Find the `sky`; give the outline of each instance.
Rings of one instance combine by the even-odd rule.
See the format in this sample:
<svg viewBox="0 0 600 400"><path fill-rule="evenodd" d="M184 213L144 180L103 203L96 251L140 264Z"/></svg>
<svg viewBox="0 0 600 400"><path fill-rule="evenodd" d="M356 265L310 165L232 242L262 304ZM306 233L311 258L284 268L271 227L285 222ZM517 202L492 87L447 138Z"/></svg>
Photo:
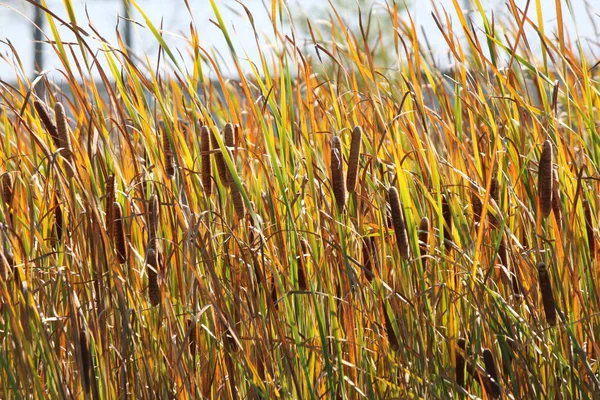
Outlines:
<svg viewBox="0 0 600 400"><path fill-rule="evenodd" d="M152 23L162 26L166 32L165 41L184 54L191 47L186 39L192 17L202 46L216 48L224 57L223 66L229 70L228 76L236 75L229 57L226 42L220 31L211 21L216 19L208 0L187 0L192 10L191 16L182 0L137 0ZM33 76L33 52L32 31L33 7L24 0L0 0L0 80L9 82L15 79L15 69L12 64L17 62L10 49L9 42L18 52L21 64L29 76ZM252 13L256 27L265 38L273 38L270 20L266 7L261 0L215 0L232 35L232 40L239 55L247 55L250 60L258 62L258 52L252 29L241 3ZM90 20L95 30L110 43L116 43L116 28L122 14L122 0L73 0L76 17L82 27L93 35L88 24ZM585 48L590 48L590 54L596 54L600 37L595 25L600 26L600 3L595 0L570 0L572 14L563 0L563 12L568 14L565 20L565 27L570 37L586 39ZM435 3L438 8L448 10L453 24L458 24L452 0L414 0L408 10L415 23L426 32L435 57L442 66L446 63L448 50L442 35L430 16ZM140 25L134 28L134 47L136 55L147 55L153 63L158 53L158 45L151 32ZM304 0L301 8L297 0L288 0L296 17L302 7L309 14L311 19L318 19L326 15L323 10L323 0ZM556 31L556 15L555 0L541 0L546 31ZM60 62L49 46L45 46L45 68L51 78L60 79ZM505 0L482 0L482 4L489 16L494 11L497 16L505 12ZM62 0L46 0L48 8L65 19L67 14ZM58 27L65 40L74 40L73 35L65 27ZM144 26L144 20L139 12L134 12L133 19ZM529 16L535 20L535 1L531 1ZM517 6L524 8L528 0L515 0ZM385 0L380 0L374 8L382 12L381 4ZM535 38L535 32L528 30L528 38ZM539 49L539 44L534 40L532 46ZM464 4L468 0L457 0ZM50 30L46 24L46 34Z"/></svg>

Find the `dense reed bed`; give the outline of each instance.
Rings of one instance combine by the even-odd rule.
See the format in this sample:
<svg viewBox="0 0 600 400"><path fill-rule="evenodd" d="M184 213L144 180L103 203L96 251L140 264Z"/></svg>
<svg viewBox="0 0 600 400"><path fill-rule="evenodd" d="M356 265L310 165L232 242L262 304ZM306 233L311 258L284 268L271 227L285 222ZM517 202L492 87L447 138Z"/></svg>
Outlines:
<svg viewBox="0 0 600 400"><path fill-rule="evenodd" d="M454 68L446 75L429 56L426 38L390 5L386 29L395 32L390 43L347 28L332 8L329 23L309 22L308 46L301 46L302 30L296 29L281 1L271 2L276 57L263 48L252 75L244 74L236 51L219 50L237 66L240 79L228 79L210 48L203 48L192 24L187 49L169 49L151 21L142 19L140 28L154 31L164 61L160 68L129 53L120 43L105 43L103 53L92 53L87 43L95 39L85 21L64 21L49 13L50 45L60 57L69 90L62 91L46 78L2 84L0 248L0 398L340 398L593 398L599 391L600 324L599 269L596 241L600 152L598 114L600 90L594 56L569 43L561 30L555 36L509 1L502 19L479 13L487 38L481 42L459 9L459 23L450 28L441 9L434 16L445 36ZM534 27L543 44L540 54L531 51L523 27ZM71 27L78 45L63 43L55 28L59 23ZM228 40L230 33L213 2L214 19ZM377 64L381 52L399 61L391 68ZM193 63L185 69L176 54L187 52ZM544 18L541 0L530 4ZM568 19L558 7L559 28Z"/></svg>

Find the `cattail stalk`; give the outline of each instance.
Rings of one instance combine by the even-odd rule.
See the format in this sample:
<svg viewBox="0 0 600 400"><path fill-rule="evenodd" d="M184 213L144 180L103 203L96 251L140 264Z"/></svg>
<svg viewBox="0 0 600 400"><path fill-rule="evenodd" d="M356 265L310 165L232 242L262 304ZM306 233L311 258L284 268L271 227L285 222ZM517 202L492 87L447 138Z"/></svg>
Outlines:
<svg viewBox="0 0 600 400"><path fill-rule="evenodd" d="M556 309L556 305L554 297L551 283L548 271L544 262L539 262L537 266L538 270L539 287L541 294L547 323L552 326L556 325L557 320Z"/></svg>
<svg viewBox="0 0 600 400"><path fill-rule="evenodd" d="M117 202L114 202L113 205L112 215L113 219L112 227L113 235L113 241L114 241L117 253L117 261L120 265L127 261L127 251L125 234L123 224L123 213L121 205Z"/></svg>
<svg viewBox="0 0 600 400"><path fill-rule="evenodd" d="M349 157L348 162L347 185L347 191L351 193L355 192L357 186L359 167L359 158L361 150L362 140L362 129L360 126L356 126L352 133L352 137Z"/></svg>
<svg viewBox="0 0 600 400"><path fill-rule="evenodd" d="M542 153L539 161L538 180L539 199L541 211L544 218L548 217L552 209L553 183L553 176L552 172L553 160L553 147L550 140L546 140L543 145Z"/></svg>
<svg viewBox="0 0 600 400"><path fill-rule="evenodd" d="M46 129L50 135L54 143L57 148L61 147L58 133L57 128L44 103L39 100L34 100L34 107L41 121Z"/></svg>
<svg viewBox="0 0 600 400"><path fill-rule="evenodd" d="M331 147L331 168L332 186L337 207L340 213L344 212L346 197L346 189L344 177L343 155L342 150L342 143L339 136L333 136Z"/></svg>
<svg viewBox="0 0 600 400"><path fill-rule="evenodd" d="M410 258L410 250L406 225L404 215L401 204L398 191L395 187L391 187L388 194L391 210L391 214L399 251L402 258L406 259Z"/></svg>
<svg viewBox="0 0 600 400"><path fill-rule="evenodd" d="M201 131L200 143L201 149L201 154L202 182L206 195L210 196L212 192L211 164L210 153L210 129L206 126L202 126Z"/></svg>

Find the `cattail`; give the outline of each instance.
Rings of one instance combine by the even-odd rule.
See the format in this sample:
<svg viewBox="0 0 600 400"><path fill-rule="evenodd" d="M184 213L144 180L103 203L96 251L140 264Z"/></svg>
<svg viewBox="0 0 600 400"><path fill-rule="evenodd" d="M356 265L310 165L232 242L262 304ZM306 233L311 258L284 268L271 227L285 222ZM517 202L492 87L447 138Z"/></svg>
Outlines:
<svg viewBox="0 0 600 400"><path fill-rule="evenodd" d="M200 143L201 149L201 154L202 182L206 195L210 196L212 192L211 166L210 153L210 132L208 126L202 126L201 131Z"/></svg>
<svg viewBox="0 0 600 400"><path fill-rule="evenodd" d="M362 243L363 265L363 270L366 278L370 283L375 276L373 271L377 262L377 248L376 241L375 237L371 237L363 239Z"/></svg>
<svg viewBox="0 0 600 400"><path fill-rule="evenodd" d="M13 197L13 183L12 176L8 173L6 173L2 175L2 198L4 203L8 206L12 203Z"/></svg>
<svg viewBox="0 0 600 400"><path fill-rule="evenodd" d="M244 200L238 187L232 184L230 192L231 194L231 199L233 203L235 211L239 219L244 219L246 211Z"/></svg>
<svg viewBox="0 0 600 400"><path fill-rule="evenodd" d="M57 102L55 105L55 111L56 125L60 146L62 148L61 153L65 162L65 173L68 177L72 177L74 174L74 168L72 147L67 121L65 109L61 103Z"/></svg>
<svg viewBox="0 0 600 400"><path fill-rule="evenodd" d="M83 377L83 381L85 393L89 393L90 391L91 380L92 362L89 348L88 344L87 335L85 329L81 329L79 333L79 339L81 351L81 357L83 369L82 373Z"/></svg>
<svg viewBox="0 0 600 400"><path fill-rule="evenodd" d="M554 214L559 231L562 230L562 205L560 201L560 188L558 174L557 170L553 170L553 185L552 206L553 214Z"/></svg>
<svg viewBox="0 0 600 400"><path fill-rule="evenodd" d="M331 145L331 169L332 185L337 207L340 213L344 211L346 198L346 190L344 176L342 145L341 139L337 136L333 137Z"/></svg>
<svg viewBox="0 0 600 400"><path fill-rule="evenodd" d="M105 186L106 195L106 206L105 204L106 212L106 227L109 232L112 232L112 206L115 201L115 178L114 173L108 176Z"/></svg>
<svg viewBox="0 0 600 400"><path fill-rule="evenodd" d="M430 226L430 221L425 215L421 220L419 226L418 238L419 242L419 246L421 255L424 255L428 253L429 232Z"/></svg>
<svg viewBox="0 0 600 400"><path fill-rule="evenodd" d="M306 255L309 254L308 249L304 241L301 239L300 244L299 254L297 258L298 261L297 266L297 272L298 286L299 290L304 290L302 291L308 290L308 286L306 277L305 266L305 262L304 260Z"/></svg>
<svg viewBox="0 0 600 400"><path fill-rule="evenodd" d="M456 382L458 386L465 388L465 359L462 353L466 350L466 342L464 338L460 338L457 343L458 345L455 351L455 372Z"/></svg>
<svg viewBox="0 0 600 400"><path fill-rule="evenodd" d="M538 180L539 199L541 210L543 217L548 217L552 209L553 181L552 171L553 161L553 147L550 140L546 140L543 145L542 153L539 161Z"/></svg>
<svg viewBox="0 0 600 400"><path fill-rule="evenodd" d="M151 306L156 306L160 304L161 300L161 296L160 289L158 285L158 274L160 271L161 256L159 252L150 246L147 251L148 278L148 294Z"/></svg>
<svg viewBox="0 0 600 400"><path fill-rule="evenodd" d="M197 346L196 343L196 329L197 329L196 325L197 325L195 320L191 318L188 321L187 327L189 332L188 343L190 353L192 357L190 358L195 359Z"/></svg>
<svg viewBox="0 0 600 400"><path fill-rule="evenodd" d="M233 161L233 154L232 150L235 146L234 128L231 123L227 123L224 128L223 133L223 138L226 150ZM230 171L227 175L229 186L234 184L233 176ZM225 168L228 168L225 162Z"/></svg>
<svg viewBox="0 0 600 400"><path fill-rule="evenodd" d="M114 202L113 205L112 215L113 219L112 229L113 233L113 240L115 244L117 253L117 260L119 264L124 264L127 260L127 251L125 235L123 224L123 213L121 205L117 202Z"/></svg>
<svg viewBox="0 0 600 400"><path fill-rule="evenodd" d="M588 243L588 245L591 257L594 257L595 253L595 245L594 228L592 218L592 214L590 204L585 198L582 202L584 210L585 223Z"/></svg>
<svg viewBox="0 0 600 400"><path fill-rule="evenodd" d="M61 147L58 133L57 128L47 109L45 104L39 100L34 100L34 107L39 117L46 129L50 135L54 143L57 148Z"/></svg>
<svg viewBox="0 0 600 400"><path fill-rule="evenodd" d="M490 397L495 399L501 397L501 390L498 371L497 370L493 355L490 349L483 349L483 359L487 376L485 388Z"/></svg>
<svg viewBox="0 0 600 400"><path fill-rule="evenodd" d="M225 162L223 154L220 148L214 132L213 131L211 135L211 139L212 149L216 150L215 155L215 160L217 167L220 179L223 185L228 186L230 185L230 179L229 175L230 175L228 168Z"/></svg>
<svg viewBox="0 0 600 400"><path fill-rule="evenodd" d="M391 350L398 351L400 347L399 344L398 340L395 333L393 329L393 326L387 312L385 305L382 300L381 306L382 306L385 324L386 334L387 332L388 339L390 346Z"/></svg>
<svg viewBox="0 0 600 400"><path fill-rule="evenodd" d="M235 143L234 128L232 124L231 123L227 123L224 128L223 131L223 138L225 146L231 148L235 147Z"/></svg>
<svg viewBox="0 0 600 400"><path fill-rule="evenodd" d="M500 204L500 195L499 184L498 179L494 177L491 181L490 188L490 199L494 201L494 202L499 208ZM494 215L496 211L495 212L495 208L491 214L490 212L490 222L493 228L498 227L498 218Z"/></svg>
<svg viewBox="0 0 600 400"><path fill-rule="evenodd" d="M444 193L442 196L442 211L444 222L444 240L447 241L452 242L452 215L450 206L447 197Z"/></svg>
<svg viewBox="0 0 600 400"><path fill-rule="evenodd" d="M498 251L498 253L501 263L507 272L510 276L510 281L513 294L516 296L520 295L520 286L518 278L516 272L512 270L517 266L509 266L508 249L504 236L501 239Z"/></svg>
<svg viewBox="0 0 600 400"><path fill-rule="evenodd" d="M552 326L556 324L557 320L556 311L556 306L548 271L545 264L543 262L539 262L537 266L538 270L539 286L541 294L547 323Z"/></svg>
<svg viewBox="0 0 600 400"><path fill-rule="evenodd" d="M408 237L404 215L401 205L398 190L394 187L390 187L388 195L391 209L391 214L399 251L402 258L407 259L410 257L410 251Z"/></svg>
<svg viewBox="0 0 600 400"><path fill-rule="evenodd" d="M157 194L153 194L150 199L148 214L148 218L149 226L148 224L149 237L149 241L153 242L156 238L156 234L158 227L160 215L160 206Z"/></svg>
<svg viewBox="0 0 600 400"><path fill-rule="evenodd" d="M173 150L170 143L167 130L165 126L165 123L161 121L160 126L161 124L161 130L163 150L164 160L165 172L168 178L173 178L175 174L175 165L173 153Z"/></svg>
<svg viewBox="0 0 600 400"><path fill-rule="evenodd" d="M347 191L351 193L355 192L357 184L359 168L359 158L361 150L362 140L362 129L360 126L356 126L353 130L349 157L348 162L347 185Z"/></svg>
<svg viewBox="0 0 600 400"><path fill-rule="evenodd" d="M483 205L481 199L479 198L477 186L473 184L471 186L471 200L473 211L473 213L474 223L476 227L479 223L481 219L482 209L483 211Z"/></svg>

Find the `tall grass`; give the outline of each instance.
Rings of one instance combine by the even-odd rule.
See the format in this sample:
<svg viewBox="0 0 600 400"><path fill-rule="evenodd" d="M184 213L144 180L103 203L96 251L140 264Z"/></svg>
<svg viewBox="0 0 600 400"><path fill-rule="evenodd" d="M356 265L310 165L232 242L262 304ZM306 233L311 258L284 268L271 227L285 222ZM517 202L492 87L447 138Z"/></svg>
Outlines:
<svg viewBox="0 0 600 400"><path fill-rule="evenodd" d="M70 21L61 20L48 9L49 44L59 57L69 90L64 94L48 79L1 84L3 107L0 140L2 184L0 282L0 398L461 398L592 398L599 392L600 308L596 238L600 152L597 111L600 101L595 61L584 53L581 43L568 44L562 29L568 18L559 11L558 39L509 1L502 21L485 14L479 1L474 1L485 31L485 42L476 37L456 1L459 24L449 28L442 9L433 14L445 38L455 68L447 77L430 56L426 39L411 22L389 9L395 44L389 51L398 64L391 70L377 64L374 53L383 49L353 34L333 8L328 25L309 21L309 47L304 48L282 2L271 1L275 54L262 48L251 75L243 74L241 58L232 45L228 52L240 79L227 79L213 50L202 47L192 24L187 49L171 49L137 3L143 26L154 34L165 62L158 69L146 58L136 58L120 43L105 43L88 34L90 27L75 19L70 0L65 1ZM535 55L523 31L534 27L544 47ZM212 0L215 20L229 44L231 33ZM71 28L78 46L62 42L57 25ZM176 55L187 51L192 61L188 69ZM543 21L542 1L530 2ZM104 52L94 53L90 41L99 40Z"/></svg>

